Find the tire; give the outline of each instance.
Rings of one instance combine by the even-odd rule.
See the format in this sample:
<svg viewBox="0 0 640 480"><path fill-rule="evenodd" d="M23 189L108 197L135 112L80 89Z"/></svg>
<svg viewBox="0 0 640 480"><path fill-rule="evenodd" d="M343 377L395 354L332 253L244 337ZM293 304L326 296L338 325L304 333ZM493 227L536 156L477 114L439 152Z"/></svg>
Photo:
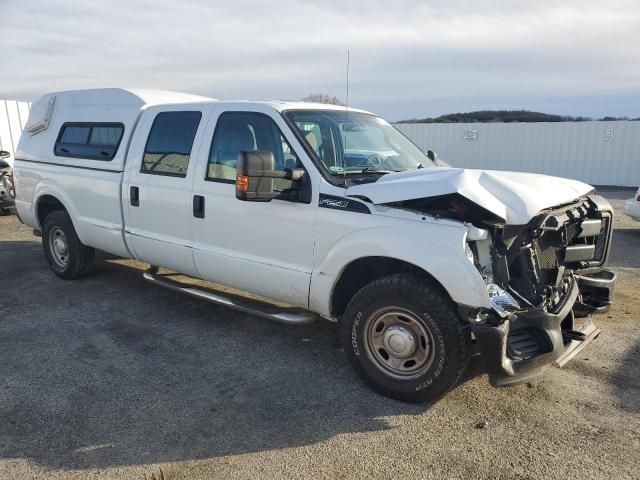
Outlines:
<svg viewBox="0 0 640 480"><path fill-rule="evenodd" d="M471 337L469 327L463 324L453 303L439 285L429 279L418 275L401 273L387 276L374 281L359 290L350 301L341 320L340 337L346 353L358 373L373 389L386 396L405 402L422 402L435 400L445 394L459 381L469 362L471 354Z"/></svg>
<svg viewBox="0 0 640 480"><path fill-rule="evenodd" d="M82 244L77 235L71 219L66 211L53 211L46 216L43 227L42 238L44 253L50 267L57 276L63 279L70 280L77 279L90 273L95 263L95 250Z"/></svg>

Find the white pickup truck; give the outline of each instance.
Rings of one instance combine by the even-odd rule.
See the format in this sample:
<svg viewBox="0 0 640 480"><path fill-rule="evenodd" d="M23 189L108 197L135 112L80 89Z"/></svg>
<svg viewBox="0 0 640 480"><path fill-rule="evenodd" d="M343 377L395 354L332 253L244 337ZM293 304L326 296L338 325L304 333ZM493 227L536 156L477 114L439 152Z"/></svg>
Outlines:
<svg viewBox="0 0 640 480"><path fill-rule="evenodd" d="M380 117L360 110L310 103L267 101L224 101L171 92L99 89L51 93L34 104L19 145L14 167L17 210L21 221L42 233L44 254L55 275L74 280L92 271L95 249L149 263L143 278L162 286L289 324L308 323L320 316L337 323L344 350L361 376L378 392L405 401L425 401L441 396L458 382L475 351L479 353L493 385L509 385L533 379L551 362L561 366L599 333L588 315L609 310L616 276L604 268L611 243L613 208L588 185L576 181L525 173L458 169L441 166ZM180 282L159 273L160 267L277 301L258 303Z"/></svg>

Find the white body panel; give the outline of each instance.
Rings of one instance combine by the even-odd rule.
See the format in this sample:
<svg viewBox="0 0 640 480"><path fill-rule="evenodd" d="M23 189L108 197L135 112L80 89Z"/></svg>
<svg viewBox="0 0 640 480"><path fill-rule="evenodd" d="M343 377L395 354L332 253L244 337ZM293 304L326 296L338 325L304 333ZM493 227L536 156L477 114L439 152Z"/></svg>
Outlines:
<svg viewBox="0 0 640 480"><path fill-rule="evenodd" d="M592 189L583 183L536 175L430 168L386 175L376 182L345 188L333 185L322 176L279 112L288 109L344 109L339 107L288 102L222 102L168 92L142 92L109 89L96 91L62 92L45 96L36 111L45 112L44 103L56 97L50 118L29 118L37 133L22 135L15 168L18 212L25 223L39 229L38 202L46 195L54 197L67 209L82 243L117 255L130 257L309 309L331 318L331 302L334 285L351 262L367 257L387 257L410 263L430 273L458 304L487 308L489 301L483 277L464 253L471 226L392 208L379 204L457 192L514 224L526 223L539 210L576 199ZM277 125L309 174L313 197L309 204L282 200L267 202L244 202L236 199L234 184L204 180L212 139L219 114L230 111L258 112L269 116ZM141 173L141 164L149 132L158 112L194 110L202 112L185 177ZM54 144L64 122L118 122L124 124L124 136L112 161L55 157ZM320 207L319 194L341 197L359 196L370 213ZM195 218L192 208L194 195L205 196L205 218ZM130 190L131 186L138 187L140 206L131 205Z"/></svg>
<svg viewBox="0 0 640 480"><path fill-rule="evenodd" d="M308 204L279 200L268 202L242 202L235 198L235 184L205 180L208 159L211 143L219 115L224 112L247 111L247 105L242 103L217 105L204 136L205 140L199 152L193 194L205 196L205 218L193 218L193 253L196 266L200 277L267 297L273 298L304 308L308 307L309 286L314 256L314 243L318 196L318 189L314 187L312 202ZM250 111L266 114L274 121L296 152L304 151L283 120L273 108L256 104ZM306 156L299 155L316 186L320 180L320 176Z"/></svg>
<svg viewBox="0 0 640 480"><path fill-rule="evenodd" d="M202 142L203 133L212 107L206 103L202 105L179 105L151 107L144 111L138 125L128 153L125 180L122 186L125 221L125 237L136 258L152 264L196 276L197 272L193 258L192 249L191 215L192 203L191 191L196 167L197 151ZM200 111L202 115L194 141L194 145L186 176L178 177L141 173L141 167L146 141L157 113L172 111ZM132 206L129 195L131 186L139 188L139 206Z"/></svg>
<svg viewBox="0 0 640 480"><path fill-rule="evenodd" d="M448 220L437 220L408 212L373 207L371 215L319 208L314 270L312 277L310 293L310 309L329 317L332 290L341 273L352 261L367 257L386 257L404 261L417 266L428 272L444 287L455 302L480 307L489 306L484 281L476 268L464 255L467 227L460 223ZM336 188L326 186L329 191Z"/></svg>
<svg viewBox="0 0 640 480"><path fill-rule="evenodd" d="M131 256L124 243L122 215L120 208L120 184L122 180L122 173L71 168L67 168L55 165L18 162L14 174L19 186L17 190L16 206L23 222L35 228L41 227L36 216L38 201L47 195L57 198L65 207L73 220L78 236L83 243L116 255L126 257Z"/></svg>
<svg viewBox="0 0 640 480"><path fill-rule="evenodd" d="M640 187L634 197L629 199L625 201L624 212L626 215L637 221L640 221L640 201L637 200L640 198Z"/></svg>
<svg viewBox="0 0 640 480"><path fill-rule="evenodd" d="M346 196L363 196L369 198L374 204L380 204L453 193L458 193L502 218L509 224L525 224L531 220L535 214L544 209L568 203L581 197L593 190L591 186L578 181L543 175L515 172L468 170L456 168L425 168L386 175L375 183L354 186L347 189Z"/></svg>

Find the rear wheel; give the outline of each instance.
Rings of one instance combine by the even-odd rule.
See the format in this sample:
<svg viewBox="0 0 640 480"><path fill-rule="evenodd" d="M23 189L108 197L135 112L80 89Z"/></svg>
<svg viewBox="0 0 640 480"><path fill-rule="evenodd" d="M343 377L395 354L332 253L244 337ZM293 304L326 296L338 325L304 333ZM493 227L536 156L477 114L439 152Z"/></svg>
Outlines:
<svg viewBox="0 0 640 480"><path fill-rule="evenodd" d="M45 256L50 267L57 276L64 279L76 279L88 274L93 268L95 261L95 252L93 248L85 246L79 239L73 226L71 219L66 211L54 211L47 215L44 222L42 237Z"/></svg>
<svg viewBox="0 0 640 480"><path fill-rule="evenodd" d="M349 304L341 321L340 332L345 351L359 373L370 386L386 396L409 402L417 402L433 400L443 395L458 382L468 364L470 356L470 332L457 315L455 306L438 285L426 278L412 274L394 274L374 281L357 292Z"/></svg>

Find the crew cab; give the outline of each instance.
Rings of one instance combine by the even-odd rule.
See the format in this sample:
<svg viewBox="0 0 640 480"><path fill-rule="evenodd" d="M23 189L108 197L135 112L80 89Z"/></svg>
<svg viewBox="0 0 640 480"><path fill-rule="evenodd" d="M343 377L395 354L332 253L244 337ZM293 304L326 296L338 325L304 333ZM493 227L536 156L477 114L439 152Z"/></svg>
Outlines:
<svg viewBox="0 0 640 480"><path fill-rule="evenodd" d="M300 102L258 101L223 101L175 92L97 89L50 93L34 103L18 147L14 168L17 213L23 222L42 234L43 253L56 276L72 281L91 272L96 249L150 264L143 278L157 285L288 324L310 323L320 317L335 322L347 356L363 379L378 392L405 401L429 401L442 395L457 383L470 361L482 359L492 385L511 385L538 377L550 363L562 365L600 333L588 316L610 309L616 276L605 267L611 243L613 212L608 202L583 182L534 174L441 167L382 118L358 109ZM159 268L221 284L268 299L260 302L177 281Z"/></svg>

